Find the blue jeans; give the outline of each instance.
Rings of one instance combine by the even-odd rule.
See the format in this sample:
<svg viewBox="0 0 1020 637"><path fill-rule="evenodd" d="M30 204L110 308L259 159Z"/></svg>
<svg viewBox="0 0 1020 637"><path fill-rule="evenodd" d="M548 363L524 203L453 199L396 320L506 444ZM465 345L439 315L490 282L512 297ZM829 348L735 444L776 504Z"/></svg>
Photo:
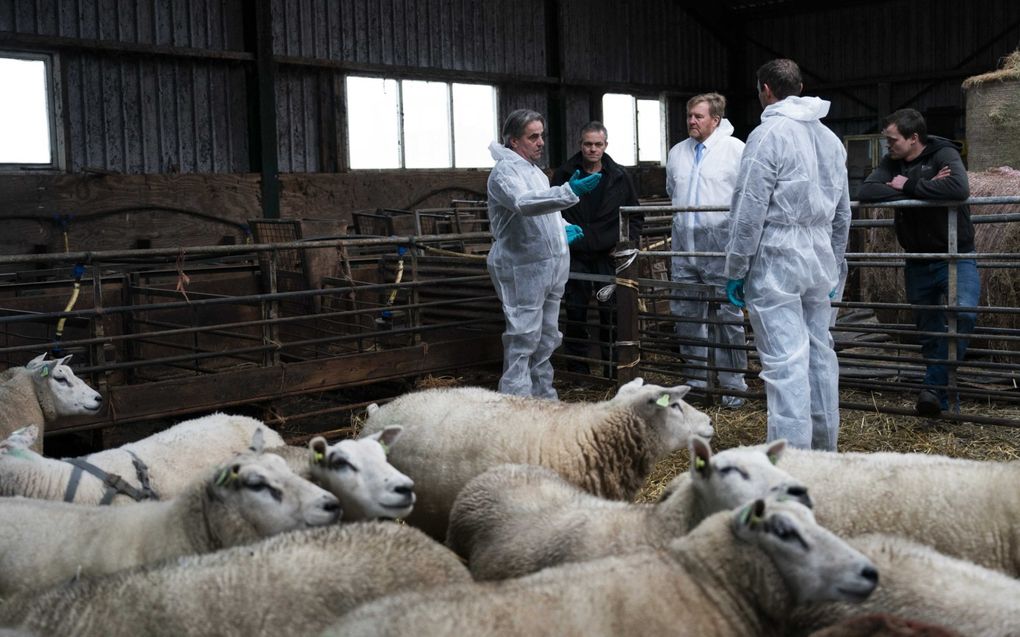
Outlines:
<svg viewBox="0 0 1020 637"><path fill-rule="evenodd" d="M905 268L905 282L907 303L918 305L955 304L947 302L949 261L912 261L908 259ZM957 260L957 300L955 305L973 307L978 306L980 295L980 280L975 260L971 259ZM945 388L948 382L948 372L945 364L928 363L923 384L932 386L939 399L942 409L948 409L948 396ZM921 332L947 332L946 314L943 310L920 309L914 311L915 323ZM923 358L944 360L948 359L948 338L922 334L919 338ZM958 334L969 334L973 332L976 321L976 312L956 312ZM956 360L963 360L968 343L967 339L958 338Z"/></svg>

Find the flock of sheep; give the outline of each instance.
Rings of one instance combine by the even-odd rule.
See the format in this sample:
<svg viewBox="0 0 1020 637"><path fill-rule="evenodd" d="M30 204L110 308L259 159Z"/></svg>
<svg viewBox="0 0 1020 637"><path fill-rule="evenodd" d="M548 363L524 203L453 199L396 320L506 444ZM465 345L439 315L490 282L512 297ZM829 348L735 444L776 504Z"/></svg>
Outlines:
<svg viewBox="0 0 1020 637"><path fill-rule="evenodd" d="M61 361L39 358L0 377L0 635L734 635L836 635L862 617L926 627L926 634L1020 636L1020 463L977 462L917 454L812 452L788 448L784 442L712 452L710 418L683 400L689 388L627 382L610 401L563 403L505 396L479 388L433 389L406 394L381 407L372 405L360 437L331 445L319 436L306 447L291 447L257 419L221 414L186 421L140 441L75 459L51 459L40 454L41 427L55 418L96 411L102 399ZM657 461L680 449L690 450L690 471L675 478L657 504L632 503Z"/></svg>

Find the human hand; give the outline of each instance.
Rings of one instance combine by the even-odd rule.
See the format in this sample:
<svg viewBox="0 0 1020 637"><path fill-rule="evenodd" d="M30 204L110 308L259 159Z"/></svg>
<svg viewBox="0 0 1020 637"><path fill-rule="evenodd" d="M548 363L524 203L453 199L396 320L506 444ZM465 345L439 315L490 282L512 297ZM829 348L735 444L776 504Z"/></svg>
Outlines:
<svg viewBox="0 0 1020 637"><path fill-rule="evenodd" d="M602 173L595 173L582 178L580 176L581 172L578 168L571 177L568 183L573 192L579 196L586 194L594 190L598 185L602 177Z"/></svg>
<svg viewBox="0 0 1020 637"><path fill-rule="evenodd" d="M897 175L889 182L886 184L897 190L902 190L905 183L906 183L907 179L904 175Z"/></svg>
<svg viewBox="0 0 1020 637"><path fill-rule="evenodd" d="M577 225L570 224L570 225L565 226L566 240L568 245L581 238L584 236L583 229Z"/></svg>
<svg viewBox="0 0 1020 637"><path fill-rule="evenodd" d="M730 303L739 308L743 308L745 306L744 297L744 279L731 279L727 281L726 288L726 293Z"/></svg>
<svg viewBox="0 0 1020 637"><path fill-rule="evenodd" d="M828 296L830 300L836 299L835 298L837 293L838 287L834 287L829 293Z"/></svg>
<svg viewBox="0 0 1020 637"><path fill-rule="evenodd" d="M936 175L931 178L931 180L937 180L947 178L951 176L951 171L949 166L943 166Z"/></svg>

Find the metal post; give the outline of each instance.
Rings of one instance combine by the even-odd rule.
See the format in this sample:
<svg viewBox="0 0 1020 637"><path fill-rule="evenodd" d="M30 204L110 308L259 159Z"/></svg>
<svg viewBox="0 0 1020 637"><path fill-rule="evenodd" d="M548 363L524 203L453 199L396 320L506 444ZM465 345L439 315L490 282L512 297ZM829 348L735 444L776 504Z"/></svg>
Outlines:
<svg viewBox="0 0 1020 637"><path fill-rule="evenodd" d="M640 360L640 327L639 323L640 311L640 302L638 284L639 269L638 260L634 259L616 278L617 333L615 346L618 352L617 383L621 386L637 377ZM622 242L618 244L617 251L631 247L632 242Z"/></svg>
<svg viewBox="0 0 1020 637"><path fill-rule="evenodd" d="M958 346L957 325L957 312L958 300L957 285L958 249L958 231L957 220L958 212L956 207L950 207L947 214L948 230L948 254L947 306L951 309L947 312L948 345L947 352L950 363L947 367L947 392L949 396L951 410L957 413L958 409L959 394L957 384L957 367L954 363L957 359Z"/></svg>
<svg viewBox="0 0 1020 637"><path fill-rule="evenodd" d="M275 299L261 302L261 314L263 319L270 321L263 325L263 345L273 345L279 343L279 328L275 321L279 315L279 301ZM273 250L270 254L267 271L268 276L269 292L274 295L277 291L277 270L279 251ZM278 365L280 361L279 346L265 350L263 357L264 366L269 367Z"/></svg>

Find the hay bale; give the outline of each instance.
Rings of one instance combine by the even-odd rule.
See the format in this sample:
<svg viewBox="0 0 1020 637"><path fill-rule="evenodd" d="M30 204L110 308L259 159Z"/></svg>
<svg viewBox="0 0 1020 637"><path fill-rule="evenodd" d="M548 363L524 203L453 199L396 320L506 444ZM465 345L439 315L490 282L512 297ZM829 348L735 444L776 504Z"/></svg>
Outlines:
<svg viewBox="0 0 1020 637"><path fill-rule="evenodd" d="M865 302L906 303L902 268L861 268L861 300ZM1020 307L1020 270L981 268L978 264L982 283L981 305ZM1020 171L1005 167L978 172L968 171L971 197L1012 196L1020 195ZM975 226L975 249L979 252L1017 252L1020 245L1020 224L1012 223L979 224ZM863 243L870 252L901 252L892 227L862 229L865 234ZM1020 315L978 313L978 327L1020 328ZM909 311L878 310L877 315L882 323L913 324L913 318ZM1016 212L1016 205L971 206L973 218L983 215ZM861 209L862 218L874 219L891 218L893 214L892 208ZM1020 349L1020 342L989 344L1013 350Z"/></svg>
<svg viewBox="0 0 1020 637"><path fill-rule="evenodd" d="M1020 167L1020 49L1007 57L1003 69L968 78L962 84L966 92L966 125L968 149L968 169L977 171L1003 166Z"/></svg>

